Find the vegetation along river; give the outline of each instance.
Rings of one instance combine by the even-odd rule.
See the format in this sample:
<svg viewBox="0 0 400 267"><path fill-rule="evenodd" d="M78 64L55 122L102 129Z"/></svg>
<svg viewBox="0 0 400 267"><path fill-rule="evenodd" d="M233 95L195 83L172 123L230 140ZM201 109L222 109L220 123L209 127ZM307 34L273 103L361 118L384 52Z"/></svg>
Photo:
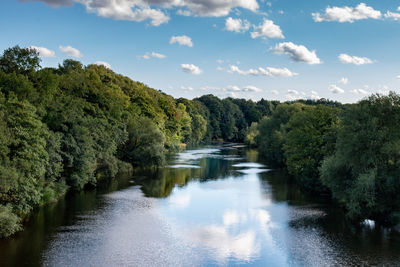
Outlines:
<svg viewBox="0 0 400 267"><path fill-rule="evenodd" d="M257 266L329 266L400 265L400 235L396 231L365 224L358 227L350 226L343 220L343 216L337 208L306 195L281 171L272 170L258 161L256 152L238 145L204 147L176 154L169 159L167 166L156 173L142 173L131 179L121 177L103 189L68 195L58 203L38 209L26 229L13 237L0 241L0 266L7 266L176 266L195 266L234 265L241 264Z"/></svg>

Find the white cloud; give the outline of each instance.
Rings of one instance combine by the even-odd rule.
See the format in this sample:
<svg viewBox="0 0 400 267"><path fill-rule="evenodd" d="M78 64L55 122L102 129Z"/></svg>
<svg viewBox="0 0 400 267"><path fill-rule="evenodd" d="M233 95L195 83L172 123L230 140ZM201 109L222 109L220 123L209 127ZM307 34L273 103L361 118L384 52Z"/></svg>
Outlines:
<svg viewBox="0 0 400 267"><path fill-rule="evenodd" d="M349 82L348 78L344 77L342 78L337 82L344 85L348 84L348 80Z"/></svg>
<svg viewBox="0 0 400 267"><path fill-rule="evenodd" d="M238 86L231 85L227 86L225 89L224 87L224 91L233 92L240 92L241 90Z"/></svg>
<svg viewBox="0 0 400 267"><path fill-rule="evenodd" d="M394 21L400 20L400 13L393 12L387 11L384 16L386 18L396 20Z"/></svg>
<svg viewBox="0 0 400 267"><path fill-rule="evenodd" d="M102 61L97 61L93 64L98 65L100 65L105 67L109 69L111 69L111 65L109 63Z"/></svg>
<svg viewBox="0 0 400 267"><path fill-rule="evenodd" d="M300 93L296 90L291 89L289 90L288 90L286 95L284 96L289 100L295 100L301 98L300 95Z"/></svg>
<svg viewBox="0 0 400 267"><path fill-rule="evenodd" d="M239 7L250 10L254 12L258 10L259 6L256 0L207 0L203 1L195 0L145 0L151 2L167 2L171 3L170 6L182 6L186 7L190 10L196 15L201 16L207 16L216 17L225 16L229 14L233 8Z"/></svg>
<svg viewBox="0 0 400 267"><path fill-rule="evenodd" d="M337 94L341 94L344 93L344 90L340 88L336 85L332 84L334 85L330 85L329 87L329 91L330 89L331 93Z"/></svg>
<svg viewBox="0 0 400 267"><path fill-rule="evenodd" d="M280 38L280 39L284 38L282 31L279 26L275 24L272 20L264 19L263 23L262 24L258 26L254 26L255 31L251 33L251 37L254 38Z"/></svg>
<svg viewBox="0 0 400 267"><path fill-rule="evenodd" d="M225 22L225 29L229 31L238 32L244 32L248 31L250 27L250 23L247 20L235 19L228 17Z"/></svg>
<svg viewBox="0 0 400 267"><path fill-rule="evenodd" d="M166 58L166 56L162 54L154 52L149 53L148 51L147 53L144 54L146 55L140 56L140 58L145 59L156 58L161 59Z"/></svg>
<svg viewBox="0 0 400 267"><path fill-rule="evenodd" d="M200 75L203 71L197 66L193 64L181 64L181 67L184 72L189 73L195 75Z"/></svg>
<svg viewBox="0 0 400 267"><path fill-rule="evenodd" d="M193 47L193 43L191 38L185 35L181 35L183 36L172 36L170 39L169 43L172 44L177 43L181 45L184 45L189 47Z"/></svg>
<svg viewBox="0 0 400 267"><path fill-rule="evenodd" d="M186 16L191 16L193 15L191 11L187 10L178 9L176 13L179 15Z"/></svg>
<svg viewBox="0 0 400 267"><path fill-rule="evenodd" d="M307 98L311 100L317 100L321 98L318 93L319 92L313 91L311 91L311 96L310 94Z"/></svg>
<svg viewBox="0 0 400 267"><path fill-rule="evenodd" d="M83 57L83 54L77 49L70 46L62 46L60 45L59 47L60 51L67 55L71 57L79 58Z"/></svg>
<svg viewBox="0 0 400 267"><path fill-rule="evenodd" d="M280 93L276 90L271 90L270 92L275 95L278 95Z"/></svg>
<svg viewBox="0 0 400 267"><path fill-rule="evenodd" d="M301 45L297 45L291 42L283 42L285 43L280 43L275 46L276 47L272 49L275 54L284 54L289 55L290 58L295 61L300 62L304 62L308 64L321 64L322 62L318 57L315 50L311 51L308 50L305 46Z"/></svg>
<svg viewBox="0 0 400 267"><path fill-rule="evenodd" d="M357 65L372 64L373 62L372 60L366 57L363 57L351 56L347 54L340 54L339 57L338 57L341 62L345 64L353 64Z"/></svg>
<svg viewBox="0 0 400 267"><path fill-rule="evenodd" d="M259 92L263 91L261 89L251 85L247 85L249 86L246 86L242 89L246 92Z"/></svg>
<svg viewBox="0 0 400 267"><path fill-rule="evenodd" d="M194 88L189 86L180 86L180 89L186 91L194 91Z"/></svg>
<svg viewBox="0 0 400 267"><path fill-rule="evenodd" d="M354 89L350 91L351 93L356 94L362 94L366 95L370 93L363 89Z"/></svg>
<svg viewBox="0 0 400 267"><path fill-rule="evenodd" d="M105 0L74 0L84 5L85 5L87 11L90 12L95 13L99 16L109 18L116 20L123 20L140 22L146 20L150 20L152 26L158 26L168 22L170 18L169 16L159 9L150 8L150 1L124 0L115 1Z"/></svg>
<svg viewBox="0 0 400 267"><path fill-rule="evenodd" d="M194 0L21 0L24 1L41 1L53 7L64 5L71 5L76 2L85 6L87 11L94 13L100 16L117 20L140 21L149 20L154 27L168 22L170 18L165 11L165 9L179 8L176 13L180 15L191 16L208 16L215 17L226 16L235 8L241 8L256 12L259 8L257 0L208 0L204 1Z"/></svg>
<svg viewBox="0 0 400 267"><path fill-rule="evenodd" d="M298 75L298 73L295 73L286 68L278 68L268 67L264 68L260 67L256 69L250 69L246 71L242 70L237 66L235 65L231 65L228 71L228 72L233 73L237 73L243 75L263 76L280 77L292 77Z"/></svg>
<svg viewBox="0 0 400 267"><path fill-rule="evenodd" d="M400 75L399 75L395 77L397 78L396 79L400 80Z"/></svg>
<svg viewBox="0 0 400 267"><path fill-rule="evenodd" d="M55 57L55 52L49 49L44 47L31 46L27 48L32 49L38 52L40 57L48 58L53 57Z"/></svg>
<svg viewBox="0 0 400 267"><path fill-rule="evenodd" d="M312 13L313 18L315 22L330 21L336 21L341 23L348 22L353 23L354 21L366 19L380 19L382 15L381 12L369 6L364 3L360 3L357 7L350 7L346 6L342 7L327 7L324 14L318 13Z"/></svg>

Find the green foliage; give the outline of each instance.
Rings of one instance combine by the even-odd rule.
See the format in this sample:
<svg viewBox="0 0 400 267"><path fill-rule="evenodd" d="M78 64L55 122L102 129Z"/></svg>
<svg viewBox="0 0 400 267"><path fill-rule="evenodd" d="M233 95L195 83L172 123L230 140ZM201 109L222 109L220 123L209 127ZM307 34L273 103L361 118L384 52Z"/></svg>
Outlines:
<svg viewBox="0 0 400 267"><path fill-rule="evenodd" d="M320 105L305 107L302 111L294 113L290 120L286 125L286 129L285 143L283 146L285 161L288 171L297 178L299 183L306 187L309 191L322 192L325 190L320 182L318 169L324 157L332 155L335 149L336 133L338 122L338 110L330 107Z"/></svg>
<svg viewBox="0 0 400 267"><path fill-rule="evenodd" d="M0 205L0 238L9 236L22 229L21 225L20 218L12 212L12 209L10 205Z"/></svg>
<svg viewBox="0 0 400 267"><path fill-rule="evenodd" d="M391 214L400 211L400 200L398 196L400 192L400 182L399 178L400 170L400 96L392 92L387 96L374 95L354 105L348 106L341 117L342 125L338 133L335 154L325 160L321 168L322 181L331 191L334 197L346 206L349 217L353 219L372 218L381 221L387 220Z"/></svg>
<svg viewBox="0 0 400 267"><path fill-rule="evenodd" d="M129 134L127 142L122 150L122 156L124 160L131 163L136 166L143 166L148 167L162 165L164 162L164 146L165 140L164 136L160 130L156 127L150 119L143 117L137 119L129 121L127 129Z"/></svg>
<svg viewBox="0 0 400 267"><path fill-rule="evenodd" d="M22 215L29 213L33 206L38 205L41 197L41 192L40 188L44 181L46 167L48 164L48 155L46 151L46 140L48 136L48 131L35 113L35 108L27 102L21 102L12 97L11 99L3 99L0 104L0 109L4 115L4 122L3 127L7 127L2 131L6 131L10 138L9 140L3 143L4 150L7 154L3 154L2 170L0 178L1 182L0 195L0 199L1 203L11 203L15 212Z"/></svg>
<svg viewBox="0 0 400 267"><path fill-rule="evenodd" d="M258 123L254 122L253 122L249 128L246 134L245 141L246 144L250 147L256 147L257 143L256 137L257 138L259 134L258 125Z"/></svg>
<svg viewBox="0 0 400 267"><path fill-rule="evenodd" d="M281 104L277 106L270 117L265 117L260 121L259 126L259 136L257 142L259 147L260 155L269 160L273 163L280 166L284 166L285 162L283 147L285 140L286 129L285 127L294 113L299 112L307 106L297 103L294 104Z"/></svg>
<svg viewBox="0 0 400 267"><path fill-rule="evenodd" d="M40 66L40 61L38 52L36 50L27 48L21 48L18 46L16 46L5 50L0 58L0 70L6 73L13 73L27 75L37 70Z"/></svg>

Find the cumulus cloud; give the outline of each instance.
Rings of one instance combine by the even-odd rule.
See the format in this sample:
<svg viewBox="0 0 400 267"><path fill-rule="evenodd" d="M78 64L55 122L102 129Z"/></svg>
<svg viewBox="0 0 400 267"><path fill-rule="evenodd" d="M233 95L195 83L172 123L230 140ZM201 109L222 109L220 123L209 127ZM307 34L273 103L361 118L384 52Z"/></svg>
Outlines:
<svg viewBox="0 0 400 267"><path fill-rule="evenodd" d="M140 58L145 59L156 58L161 59L166 58L166 56L162 54L154 52L149 53L148 51L147 53L146 53L142 56L140 56Z"/></svg>
<svg viewBox="0 0 400 267"><path fill-rule="evenodd" d="M244 32L248 31L250 27L250 23L247 20L235 19L228 17L225 22L225 29L229 31L238 32Z"/></svg>
<svg viewBox="0 0 400 267"><path fill-rule="evenodd" d="M32 49L38 52L40 57L46 58L55 57L55 52L49 49L44 47L31 46L27 48Z"/></svg>
<svg viewBox="0 0 400 267"><path fill-rule="evenodd" d="M62 46L60 45L59 47L60 51L67 55L72 57L79 58L83 57L83 54L77 49L70 46Z"/></svg>
<svg viewBox="0 0 400 267"><path fill-rule="evenodd" d="M177 13L181 15L208 16L215 17L226 16L235 8L241 8L256 12L259 8L257 0L208 0L204 1L194 0L22 0L25 1L40 1L54 7L65 5L71 5L75 2L84 5L87 11L94 13L100 16L117 20L142 21L149 20L154 27L168 22L170 18L164 9L178 9Z"/></svg>
<svg viewBox="0 0 400 267"><path fill-rule="evenodd" d="M189 47L193 47L193 43L191 38L185 35L181 35L183 36L172 36L170 39L169 43L171 44L178 43L180 45L184 45Z"/></svg>
<svg viewBox="0 0 400 267"><path fill-rule="evenodd" d="M311 100L317 100L321 98L318 93L319 92L313 91L311 91L311 93L307 98Z"/></svg>
<svg viewBox="0 0 400 267"><path fill-rule="evenodd" d="M351 93L355 94L359 94L366 95L370 93L363 89L354 89L350 91Z"/></svg>
<svg viewBox="0 0 400 267"><path fill-rule="evenodd" d="M111 69L111 65L109 63L102 61L97 61L93 64L103 66L109 69Z"/></svg>
<svg viewBox="0 0 400 267"><path fill-rule="evenodd" d="M289 100L295 100L301 98L300 95L300 93L296 90L291 89L289 90L288 90L286 95L284 96Z"/></svg>
<svg viewBox="0 0 400 267"><path fill-rule="evenodd" d="M305 46L301 45L297 45L291 42L283 42L285 43L280 43L275 46L276 47L272 49L275 54L284 54L289 55L289 57L293 60L297 62L304 62L308 64L321 64L322 62L318 57L315 50L311 51L306 48Z"/></svg>
<svg viewBox="0 0 400 267"><path fill-rule="evenodd" d="M344 90L339 87L338 86L333 84L334 85L330 85L329 87L329 91L330 89L331 93L337 94L341 94L344 93Z"/></svg>
<svg viewBox="0 0 400 267"><path fill-rule="evenodd" d="M69 6L73 5L74 1L72 0L20 0L20 2L43 2L52 7Z"/></svg>
<svg viewBox="0 0 400 267"><path fill-rule="evenodd" d="M384 16L384 17L388 19L392 19L396 21L400 20L400 13L393 12L387 11ZM400 11L400 6L398 10Z"/></svg>
<svg viewBox="0 0 400 267"><path fill-rule="evenodd" d="M159 9L151 8L149 4L144 1L118 0L120 1L98 0L74 0L76 1L84 5L85 5L87 11L97 14L99 16L116 20L123 20L141 22L141 21L150 20L151 25L156 26L169 22L170 17L163 12Z"/></svg>
<svg viewBox="0 0 400 267"><path fill-rule="evenodd" d="M338 81L338 83L346 85L347 83L348 85L348 80L349 82L348 78L344 77L342 78Z"/></svg>
<svg viewBox="0 0 400 267"><path fill-rule="evenodd" d="M381 12L369 6L364 3L360 3L358 6L354 7L345 6L343 7L327 7L324 14L317 12L312 14L314 21L318 22L327 21L336 21L341 23L348 22L352 23L358 20L369 19L380 19L382 16Z"/></svg>
<svg viewBox="0 0 400 267"><path fill-rule="evenodd" d="M353 64L357 65L372 64L373 62L372 60L366 57L363 57L351 56L347 54L340 54L339 57L338 57L341 62L345 64Z"/></svg>
<svg viewBox="0 0 400 267"><path fill-rule="evenodd" d="M216 17L225 16L229 14L233 8L239 7L242 8L247 9L254 12L258 10L259 6L257 0L208 0L204 1L194 0L146 0L153 2L170 2L169 7L176 6L183 6L187 8L192 11L194 15L201 16L209 16Z"/></svg>
<svg viewBox="0 0 400 267"><path fill-rule="evenodd" d="M251 36L253 39L256 38L279 38L283 40L284 36L280 27L273 22L272 20L264 19L263 23L261 25L257 26L254 27L255 31L251 32Z"/></svg>
<svg viewBox="0 0 400 267"><path fill-rule="evenodd" d="M243 75L263 76L280 77L292 77L298 75L298 73L293 72L286 68L278 68L268 67L264 68L260 67L256 69L242 70L237 66L235 65L231 65L228 71L228 72L233 73L237 73Z"/></svg>
<svg viewBox="0 0 400 267"><path fill-rule="evenodd" d="M184 72L189 73L195 75L200 75L203 71L197 66L193 64L181 64L181 67Z"/></svg>
<svg viewBox="0 0 400 267"><path fill-rule="evenodd" d="M261 89L256 87L256 86L249 85L247 86L246 86L242 89L246 92L259 92L263 91Z"/></svg>

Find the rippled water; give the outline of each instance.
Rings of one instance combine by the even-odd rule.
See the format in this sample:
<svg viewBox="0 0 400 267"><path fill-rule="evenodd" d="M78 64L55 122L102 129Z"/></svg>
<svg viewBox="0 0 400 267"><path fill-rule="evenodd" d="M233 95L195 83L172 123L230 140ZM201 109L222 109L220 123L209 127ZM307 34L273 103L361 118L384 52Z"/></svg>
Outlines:
<svg viewBox="0 0 400 267"><path fill-rule="evenodd" d="M65 200L55 205L40 209L24 232L11 239L0 241L0 266L24 265L43 266L212 266L217 265L290 266L325 266L400 265L400 237L398 233L387 229L368 226L353 227L346 224L337 208L304 195L282 172L271 170L257 160L257 154L238 146L215 146L181 152L170 159L167 167L156 172L142 173L134 177L135 185L128 179L121 179L108 186L106 191L102 190L67 196Z"/></svg>

